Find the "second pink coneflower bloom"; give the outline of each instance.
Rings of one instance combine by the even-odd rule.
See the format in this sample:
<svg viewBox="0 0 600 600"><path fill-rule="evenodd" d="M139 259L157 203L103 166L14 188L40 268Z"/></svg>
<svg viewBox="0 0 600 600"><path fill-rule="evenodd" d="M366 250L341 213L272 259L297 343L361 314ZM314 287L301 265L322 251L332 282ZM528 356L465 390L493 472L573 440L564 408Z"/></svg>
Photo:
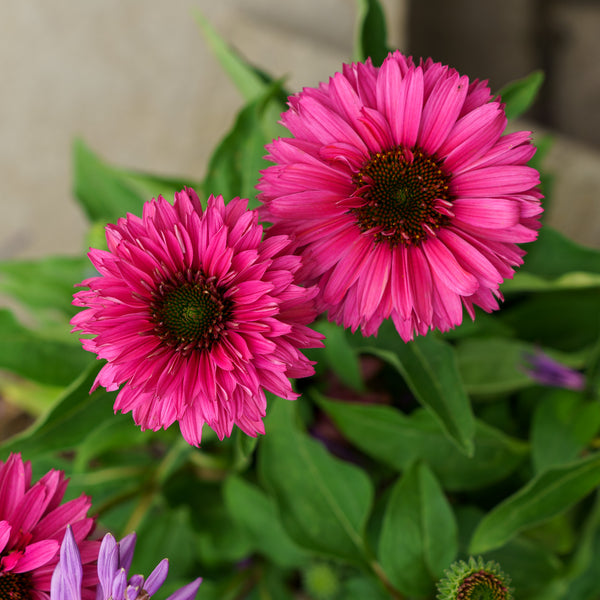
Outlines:
<svg viewBox="0 0 600 600"><path fill-rule="evenodd" d="M177 420L183 436L190 444L199 445L205 422L222 438L230 435L234 424L251 436L265 432L262 421L266 408L265 389L287 400L296 398L289 379L313 374L313 365L299 350L322 345L322 336L308 327L316 317L313 299L317 290L296 285L295 276L302 260L284 251L290 244L286 236L274 236L262 242L263 229L258 223L257 213L246 209L247 201L236 198L225 205L222 196L210 197L205 211L193 189L187 189L175 195L174 206L161 197L145 204L142 218L131 214L106 228L108 251L91 250L89 256L101 275L82 282L88 289L77 292L73 303L86 308L72 319L73 328L95 337L81 340L85 349L108 361L94 383L114 391L122 384L114 409L132 413L135 422L145 429L167 428Z"/></svg>
<svg viewBox="0 0 600 600"><path fill-rule="evenodd" d="M379 69L369 61L349 65L317 88L307 88L289 99L289 107L281 119L294 137L276 139L266 147L273 165L265 170L259 183L262 217L273 224L268 235L288 234L293 240L292 250L303 255L302 281L319 286L318 309L327 311L331 320L367 335L376 333L383 320L391 317L402 338L407 341L434 328L445 331L462 323L463 306L473 318L475 304L488 311L498 308L500 282L511 277L525 252L515 244L536 240L540 212L539 174L525 164L535 154L528 131L502 135L507 121L500 99L493 99L485 82L473 81L446 66L428 59L418 65L398 52L390 54Z"/></svg>

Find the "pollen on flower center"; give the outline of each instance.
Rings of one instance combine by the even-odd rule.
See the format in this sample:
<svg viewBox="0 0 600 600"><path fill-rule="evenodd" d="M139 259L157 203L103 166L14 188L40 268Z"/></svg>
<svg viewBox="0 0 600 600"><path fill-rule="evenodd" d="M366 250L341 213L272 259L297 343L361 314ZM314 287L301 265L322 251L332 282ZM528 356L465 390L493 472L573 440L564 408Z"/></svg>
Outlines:
<svg viewBox="0 0 600 600"><path fill-rule="evenodd" d="M0 573L0 599L5 600L31 600L32 580L29 572L22 573L7 572L3 573Z"/></svg>
<svg viewBox="0 0 600 600"><path fill-rule="evenodd" d="M440 163L417 148L410 150L400 145L388 151L375 154L352 179L357 188L354 195L363 198L365 202L362 206L350 209L355 216L362 232L371 232L376 242L386 241L393 247L401 243L405 245L417 245L429 237L435 235L435 231L449 222L451 199L448 191L450 178L442 171Z"/></svg>
<svg viewBox="0 0 600 600"><path fill-rule="evenodd" d="M187 355L194 350L210 349L219 338L230 315L230 303L223 297L223 293L215 284L213 280L205 278L200 272L194 278L181 276L178 280L162 283L154 293L155 299L151 304L152 316L155 326L155 333L168 345Z"/></svg>

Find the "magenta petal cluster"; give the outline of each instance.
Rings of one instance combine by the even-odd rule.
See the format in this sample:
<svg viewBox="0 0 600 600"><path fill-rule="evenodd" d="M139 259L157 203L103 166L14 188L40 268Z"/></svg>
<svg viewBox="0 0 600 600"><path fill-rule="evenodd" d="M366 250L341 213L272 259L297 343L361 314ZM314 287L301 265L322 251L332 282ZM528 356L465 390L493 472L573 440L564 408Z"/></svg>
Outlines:
<svg viewBox="0 0 600 600"><path fill-rule="evenodd" d="M85 349L108 361L94 383L112 391L124 384L116 399L115 410L132 411L134 421L144 429L156 430L178 421L183 436L190 444L199 445L204 422L221 438L230 435L234 424L251 436L264 432L263 419L266 409L265 389L285 399L295 399L289 379L313 375L313 365L299 350L322 345L322 336L308 327L316 317L314 299L317 289L298 286L295 277L302 259L287 252L288 236L272 236L265 242L256 211L247 211L247 201L236 198L225 204L222 196L210 197L205 211L196 193L188 188L175 195L174 205L161 198L145 203L142 218L130 214L106 228L108 251L92 249L88 255L100 274L81 283L88 288L75 294L74 304L86 308L72 319L73 328L95 337L81 340Z"/></svg>
<svg viewBox="0 0 600 600"><path fill-rule="evenodd" d="M317 308L328 311L329 319L366 335L375 334L384 319L391 318L404 341L435 328L445 332L462 322L463 306L473 319L475 304L488 312L498 308L500 282L512 277L525 252L516 244L535 240L541 211L538 172L526 164L535 152L528 132L503 133L507 122L501 99L493 98L485 82L470 80L451 68L429 59L418 64L396 51L378 69L369 61L347 65L326 82L289 98L289 107L281 119L294 137L276 139L267 147L269 160L276 163L265 170L259 183L260 216L273 224L267 235L289 235L293 241L291 250L303 256L302 283L319 286Z"/></svg>
<svg viewBox="0 0 600 600"><path fill-rule="evenodd" d="M141 575L133 575L129 577L128 572L132 562L136 540L135 533L129 534L118 543L110 533L104 536L100 547L97 566L98 582L95 596L96 600L148 600L161 588L168 574L168 559L163 559L146 579ZM82 576L82 566L80 552L70 527L66 531L60 550L60 560L52 576L50 600L82 600L81 588ZM200 577L168 596L167 600L193 600L202 581Z"/></svg>
<svg viewBox="0 0 600 600"><path fill-rule="evenodd" d="M93 568L90 563L95 562L98 554L98 543L86 539L94 527L94 520L86 515L91 503L89 497L83 496L61 504L68 482L61 471L51 470L35 483L31 484L32 473L30 461L24 462L19 454L11 454L5 462L0 461L0 598L17 599L48 600L52 573L59 559L59 548L68 524L71 524L73 535L81 549L83 565L83 600L93 600L96 579Z"/></svg>

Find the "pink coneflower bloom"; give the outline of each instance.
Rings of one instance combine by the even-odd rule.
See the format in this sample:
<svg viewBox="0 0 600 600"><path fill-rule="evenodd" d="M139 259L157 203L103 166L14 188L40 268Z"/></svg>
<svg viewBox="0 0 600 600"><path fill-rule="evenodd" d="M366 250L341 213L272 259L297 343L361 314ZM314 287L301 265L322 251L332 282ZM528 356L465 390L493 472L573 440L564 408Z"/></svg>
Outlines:
<svg viewBox="0 0 600 600"><path fill-rule="evenodd" d="M502 103L492 97L485 82L474 81L430 59L418 64L396 51L377 69L370 61L346 66L318 88L307 88L289 99L289 108L281 118L294 137L276 139L267 146L269 160L277 164L266 169L257 187L261 190L261 217L273 224L267 235L291 235L293 250L303 256L303 267L298 277L306 284L318 284L317 308L327 311L331 320L367 335L376 333L383 320L391 317L401 337L407 341L434 328L445 331L462 322L463 305L473 319L475 304L488 311L498 308L499 286L521 262L525 252L515 244L535 240L541 211L538 172L525 165L535 152L527 131L502 135L507 121Z"/></svg>
<svg viewBox="0 0 600 600"><path fill-rule="evenodd" d="M205 212L195 191L188 189L176 194L174 206L161 197L145 204L142 219L131 214L105 229L109 251L91 249L89 256L101 275L82 282L90 289L75 293L74 304L88 308L72 318L73 328L96 337L82 340L84 348L107 360L94 383L112 391L124 384L115 402L115 410L132 411L135 422L145 429L157 430L178 421L182 434L190 444L199 445L204 422L221 438L230 435L234 424L251 436L262 433L266 404L264 389L289 400L297 398L288 379L314 374L312 364L299 350L322 345L322 336L306 326L316 318L313 299L317 290L296 286L295 276L302 259L282 251L290 244L287 236L275 236L261 242L263 232L256 211L247 211L247 201L237 198L225 205L222 197L210 197Z"/></svg>
<svg viewBox="0 0 600 600"><path fill-rule="evenodd" d="M109 533L103 537L98 557L97 571L98 579L95 600L148 600L161 588L167 576L169 564L167 559L163 559L146 579L140 574L129 576L128 572L132 562L136 539L135 533L130 534L119 542ZM82 566L80 552L72 532L68 527L60 549L60 560L52 576L51 593L51 600L83 600L81 587L82 577ZM170 595L166 600L193 600L202 581L198 578Z"/></svg>
<svg viewBox="0 0 600 600"><path fill-rule="evenodd" d="M59 548L68 524L72 526L74 538L81 549L83 568L83 599L93 600L96 580L91 564L97 559L99 544L86 539L94 527L94 520L86 515L91 503L89 498L83 495L76 499L61 504L68 482L61 471L52 470L31 486L31 462L23 462L19 454L11 454L5 463L0 460L0 600L48 600L52 573L59 559Z"/></svg>

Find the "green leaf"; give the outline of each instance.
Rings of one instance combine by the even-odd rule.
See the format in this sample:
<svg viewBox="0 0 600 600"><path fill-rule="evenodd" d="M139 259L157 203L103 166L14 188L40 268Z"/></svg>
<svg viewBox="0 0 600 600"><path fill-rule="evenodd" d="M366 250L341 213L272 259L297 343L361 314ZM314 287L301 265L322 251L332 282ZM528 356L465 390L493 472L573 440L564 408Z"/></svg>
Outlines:
<svg viewBox="0 0 600 600"><path fill-rule="evenodd" d="M600 429L600 403L586 401L581 394L570 390L558 389L544 395L540 398L533 417L531 436L532 448L532 458L535 469L538 473L546 469L572 461L591 441Z"/></svg>
<svg viewBox="0 0 600 600"><path fill-rule="evenodd" d="M275 498L283 525L294 541L302 547L324 555L359 564L365 562L364 532L373 497L373 491L370 479L359 468L331 456L323 446L306 435L293 423L296 404L279 400L275 402L266 422L267 434L261 442L259 450L259 472Z"/></svg>
<svg viewBox="0 0 600 600"><path fill-rule="evenodd" d="M385 515L379 545L379 561L393 585L406 595L413 596L427 596L432 593L434 581L442 576L444 571L455 558L458 546L456 522L450 506L433 474L423 462L410 467L393 488Z"/></svg>
<svg viewBox="0 0 600 600"><path fill-rule="evenodd" d="M168 199L172 199L174 192L179 191L186 185L194 187L200 192L198 184L181 178L171 178L131 171L112 166L102 160L81 140L76 140L73 147L74 191L76 197L90 220L114 223L121 217L125 217L127 213L141 215L143 204L152 198L162 194Z"/></svg>
<svg viewBox="0 0 600 600"><path fill-rule="evenodd" d="M361 349L376 355L395 367L402 376L419 402L434 414L449 437L463 453L470 456L474 453L473 440L475 425L471 405L461 380L454 351L450 345L430 334L423 337L418 337L412 342L404 343L397 334L389 328L380 330L379 337L368 341L372 344Z"/></svg>
<svg viewBox="0 0 600 600"><path fill-rule="evenodd" d="M255 187L258 181L260 170L265 168L270 164L262 158L266 152L264 146L283 131L277 124L280 114L284 107L278 97L281 92L280 83L275 83L261 96L246 106L239 112L233 127L216 149L209 162L207 175L203 184L203 188L206 194L222 195L226 201L238 196L249 199L249 208L255 208L259 203L255 200L256 192Z"/></svg>
<svg viewBox="0 0 600 600"><path fill-rule="evenodd" d="M589 494L600 482L600 452L583 459L561 466L548 469L533 479L524 487L502 502L483 518L476 530L470 543L470 554L478 554L500 547L521 531L544 521L565 510Z"/></svg>
<svg viewBox="0 0 600 600"><path fill-rule="evenodd" d="M524 260L524 264L518 272L535 275L561 287L565 287L564 278L567 274L575 274L572 280L572 285L581 287L590 285L591 280L597 285L596 278L590 277L590 274L600 275L600 250L579 245L551 227L545 226L540 231L539 238L533 243L527 245L528 253ZM583 272L588 274L588 280L582 277Z"/></svg>
<svg viewBox="0 0 600 600"><path fill-rule="evenodd" d="M141 573L148 576L161 559L169 558L169 580L183 578L186 572L193 563L195 539L191 523L189 507L182 506L175 508L162 506L153 510L142 523L137 532L137 541L130 573Z"/></svg>
<svg viewBox="0 0 600 600"><path fill-rule="evenodd" d="M71 305L75 285L95 272L87 257L65 257L57 256L33 260L17 260L0 262L0 291L12 297L29 310L36 317L43 322L70 319L77 309Z"/></svg>
<svg viewBox="0 0 600 600"><path fill-rule="evenodd" d="M509 83L502 88L498 94L506 106L505 110L508 119L513 119L518 117L527 111L534 102L544 81L544 73L538 70L525 77Z"/></svg>
<svg viewBox="0 0 600 600"><path fill-rule="evenodd" d="M434 417L424 410L416 411L408 417L393 407L331 401L315 393L313 396L321 408L327 412L345 436L366 454L402 472L415 460L421 459L426 461L447 490L462 490L477 489L503 479L516 469L528 454L528 446L518 440L508 437L500 431L480 421L476 421L475 452L472 458L465 457L447 437Z"/></svg>
<svg viewBox="0 0 600 600"><path fill-rule="evenodd" d="M80 345L47 338L22 326L14 317L11 312L5 309L0 309L0 333L2 340L0 347L0 367L23 377L40 383L58 386L65 386L74 380L83 371L89 366L93 359L92 355L84 351Z"/></svg>
<svg viewBox="0 0 600 600"><path fill-rule="evenodd" d="M196 20L206 41L223 67L246 101L252 101L264 93L270 82L270 78L252 66L240 56L240 54L226 43L199 10L194 10L193 13Z"/></svg>
<svg viewBox="0 0 600 600"><path fill-rule="evenodd" d="M69 386L45 416L24 432L8 440L0 446L3 452L21 452L28 460L46 452L69 450L78 446L94 428L104 421L114 418L112 407L116 393L107 393L101 388L90 394L90 389L101 366L94 364Z"/></svg>
<svg viewBox="0 0 600 600"><path fill-rule="evenodd" d="M357 33L355 45L355 60L360 62L365 61L367 57L371 57L372 61L375 66L380 66L388 53L386 20L383 8L378 0L358 0L358 18Z"/></svg>
<svg viewBox="0 0 600 600"><path fill-rule="evenodd" d="M523 368L525 353L532 350L532 346L523 342L506 338L467 338L457 344L455 351L462 380L468 393L480 395L506 393L529 387L535 383L525 372Z"/></svg>
<svg viewBox="0 0 600 600"><path fill-rule="evenodd" d="M322 350L324 354L326 363L342 382L347 386L357 391L364 391L364 387L358 354L350 342L350 335L348 331L334 323L325 320L321 320L314 324L315 329L326 336L325 346Z"/></svg>
<svg viewBox="0 0 600 600"><path fill-rule="evenodd" d="M232 476L227 479L224 488L224 495L227 509L232 518L245 528L249 538L257 550L279 566L291 568L300 566L308 560L309 555L295 544L289 537L276 517L277 508L273 500L267 496L256 486L237 476Z"/></svg>

